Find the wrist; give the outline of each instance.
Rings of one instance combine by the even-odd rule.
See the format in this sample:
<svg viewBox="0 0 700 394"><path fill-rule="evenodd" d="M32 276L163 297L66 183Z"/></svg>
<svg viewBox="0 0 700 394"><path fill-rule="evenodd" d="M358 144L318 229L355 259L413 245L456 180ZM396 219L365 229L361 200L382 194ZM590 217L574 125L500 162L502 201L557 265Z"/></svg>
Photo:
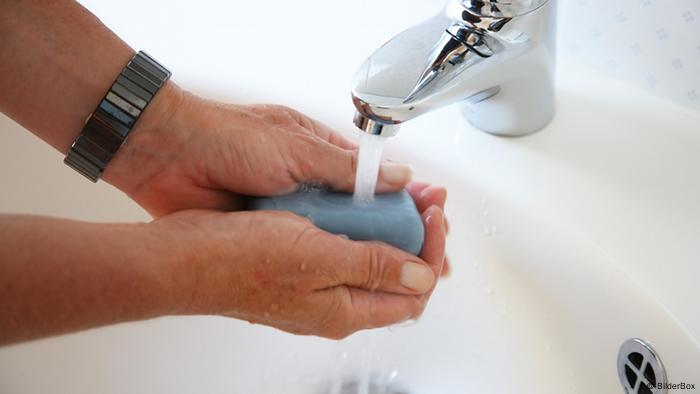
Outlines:
<svg viewBox="0 0 700 394"><path fill-rule="evenodd" d="M182 110L190 99L190 95L173 82L168 80L154 97L137 122L126 140L107 167L103 175L102 179L116 187L131 197L148 181L160 173L170 154L177 148L172 145L177 144L175 137L183 122Z"/></svg>
<svg viewBox="0 0 700 394"><path fill-rule="evenodd" d="M168 300L167 315L184 315L215 314L217 310L212 304L231 298L217 293L216 289L230 288L231 278L216 267L216 251L221 242L230 243L222 231L210 232L206 228L209 224L218 222L219 213L199 211L180 211L155 220L147 225L148 237L154 241L157 258L156 265L163 274L162 281L165 285L161 290L163 297ZM202 226L201 220L207 221L207 226ZM230 286L221 285L222 280Z"/></svg>
<svg viewBox="0 0 700 394"><path fill-rule="evenodd" d="M136 251L130 260L142 267L141 275L145 282L144 288L148 288L147 297L152 300L151 307L155 316L177 315L189 313L196 286L195 256L191 242L182 242L182 236L167 226L163 226L159 221L147 223L132 224L128 231Z"/></svg>

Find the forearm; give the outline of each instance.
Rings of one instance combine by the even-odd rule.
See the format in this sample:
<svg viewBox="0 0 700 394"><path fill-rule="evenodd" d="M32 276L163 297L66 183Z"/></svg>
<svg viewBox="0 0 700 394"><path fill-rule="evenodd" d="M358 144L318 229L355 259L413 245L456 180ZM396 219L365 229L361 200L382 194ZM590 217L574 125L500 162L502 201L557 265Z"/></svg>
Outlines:
<svg viewBox="0 0 700 394"><path fill-rule="evenodd" d="M176 313L186 305L191 293L184 259L176 260L175 256L185 256L162 232L155 231L150 224L94 224L33 216L0 215L0 345L115 323L149 318Z"/></svg>
<svg viewBox="0 0 700 394"><path fill-rule="evenodd" d="M0 21L0 110L43 140L65 154L82 129L87 118L95 109L118 75L134 54L133 50L90 12L74 1L10 0L1 6ZM166 154L161 147L168 139L166 122L178 106L185 93L169 80L151 101L130 133L129 140L111 161L102 178L128 194L145 178L152 177L156 171L144 165L155 153ZM159 133L153 138L154 130Z"/></svg>
<svg viewBox="0 0 700 394"><path fill-rule="evenodd" d="M9 0L2 4L0 15L0 110L61 152L66 153L72 142L80 131L87 117L91 114L118 74L135 52L107 28L91 13L76 2L68 1Z"/></svg>

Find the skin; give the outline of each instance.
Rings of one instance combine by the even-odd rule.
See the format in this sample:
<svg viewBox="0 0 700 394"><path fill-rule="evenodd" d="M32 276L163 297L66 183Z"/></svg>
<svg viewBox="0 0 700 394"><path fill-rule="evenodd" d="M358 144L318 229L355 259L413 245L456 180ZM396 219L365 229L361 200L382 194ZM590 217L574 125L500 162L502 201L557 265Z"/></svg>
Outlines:
<svg viewBox="0 0 700 394"><path fill-rule="evenodd" d="M215 314L263 324L296 334L341 338L362 329L381 327L421 316L445 263L444 249L447 226L443 213L446 189L415 183L407 185L426 226L425 247L418 257L380 243L352 241L320 230L307 220L289 213L239 211L242 195L283 195L308 182L322 183L337 190L353 191L358 149L328 127L290 108L269 105L247 106L223 104L199 98L168 81L147 107L128 139L105 171L103 179L125 192L156 219L149 223L97 224L25 215L0 215L0 345L121 322L168 315ZM88 117L134 51L76 2L8 0L0 17L0 110L64 154ZM380 169L378 191L398 191L409 183L411 172L408 166L385 162Z"/></svg>

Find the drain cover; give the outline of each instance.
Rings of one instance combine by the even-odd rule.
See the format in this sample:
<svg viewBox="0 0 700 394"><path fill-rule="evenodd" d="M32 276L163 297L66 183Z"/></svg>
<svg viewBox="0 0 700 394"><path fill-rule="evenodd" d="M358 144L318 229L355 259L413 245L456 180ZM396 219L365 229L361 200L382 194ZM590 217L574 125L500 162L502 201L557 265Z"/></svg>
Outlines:
<svg viewBox="0 0 700 394"><path fill-rule="evenodd" d="M638 338L634 338L626 341L622 344L618 353L617 363L618 375L621 383L627 394L667 394L666 386L667 379L664 367L658 355L649 342L643 340Z"/></svg>
<svg viewBox="0 0 700 394"><path fill-rule="evenodd" d="M343 384L339 394L356 394L360 393L375 394L408 394L408 392L400 388L396 387L390 387L386 385L377 383L370 383L366 389L360 388L360 381L353 381L349 382L346 382Z"/></svg>

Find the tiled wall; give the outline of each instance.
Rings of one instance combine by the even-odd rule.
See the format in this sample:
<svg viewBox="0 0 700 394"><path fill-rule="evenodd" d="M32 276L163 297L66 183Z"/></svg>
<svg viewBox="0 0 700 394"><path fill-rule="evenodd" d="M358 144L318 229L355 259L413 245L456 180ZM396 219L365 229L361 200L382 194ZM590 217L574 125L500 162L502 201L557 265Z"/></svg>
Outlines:
<svg viewBox="0 0 700 394"><path fill-rule="evenodd" d="M559 0L560 11L558 25L560 57L600 68L618 77L643 86L653 92L700 111L700 0Z"/></svg>

